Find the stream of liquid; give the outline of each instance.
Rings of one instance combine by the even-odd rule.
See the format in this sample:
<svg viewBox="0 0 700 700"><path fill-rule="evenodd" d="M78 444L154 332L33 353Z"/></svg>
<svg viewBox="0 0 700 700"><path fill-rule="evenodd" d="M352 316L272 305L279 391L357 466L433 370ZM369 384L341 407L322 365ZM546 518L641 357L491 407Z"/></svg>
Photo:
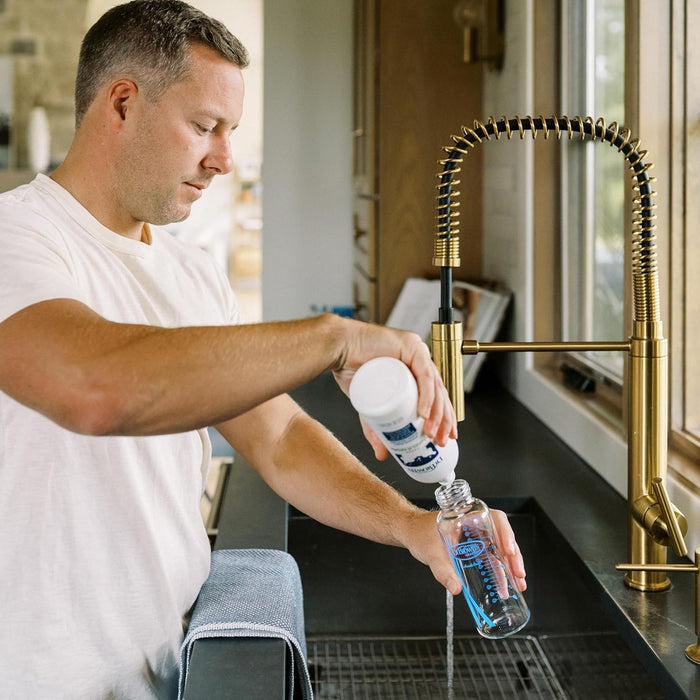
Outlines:
<svg viewBox="0 0 700 700"><path fill-rule="evenodd" d="M454 700L454 607L454 597L449 590L446 593L446 650L447 672L447 682L448 700Z"/></svg>

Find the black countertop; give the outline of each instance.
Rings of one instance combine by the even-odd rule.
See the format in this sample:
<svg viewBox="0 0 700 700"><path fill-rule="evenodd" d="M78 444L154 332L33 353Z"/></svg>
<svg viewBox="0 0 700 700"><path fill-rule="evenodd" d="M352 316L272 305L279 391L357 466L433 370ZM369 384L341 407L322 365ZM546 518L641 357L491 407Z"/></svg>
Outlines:
<svg viewBox="0 0 700 700"><path fill-rule="evenodd" d="M460 459L457 475L470 483L473 493L486 501L508 497L534 499L576 552L606 614L669 698L700 698L700 667L685 659L684 648L697 640L694 631L694 576L687 574L672 574L673 586L669 592L643 593L627 588L614 564L626 561L626 502L542 423L494 381L481 377L473 394L467 396L466 419L460 426ZM377 462L360 429L356 414L329 374L322 376L293 393L296 400L341 439L362 462L412 500L433 499L434 486L414 482L391 460ZM285 506L263 486L263 496L275 517L265 517L265 527L251 527L250 517L241 518L239 506L247 500L255 478L249 469L234 469L236 476L229 485L222 512L216 548L255 546L286 547ZM215 668L225 675L221 653L217 658L218 666L211 664L211 653L202 647L200 657L209 686L215 679ZM215 697L208 689L208 695L194 682L188 684L188 698ZM259 503L254 507L259 514L263 508ZM242 490L235 479L243 479ZM208 642L212 649L218 642Z"/></svg>

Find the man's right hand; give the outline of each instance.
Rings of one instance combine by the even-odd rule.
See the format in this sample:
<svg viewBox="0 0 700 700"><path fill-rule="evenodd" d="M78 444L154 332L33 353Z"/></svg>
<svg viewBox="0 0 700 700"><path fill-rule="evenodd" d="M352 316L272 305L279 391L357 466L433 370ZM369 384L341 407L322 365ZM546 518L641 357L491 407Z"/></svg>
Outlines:
<svg viewBox="0 0 700 700"><path fill-rule="evenodd" d="M457 438L457 423L453 407L438 371L432 360L427 346L417 334L381 326L343 319L345 339L344 348L336 366L332 368L337 382L347 395L351 379L356 371L365 362L377 356L389 356L396 357L407 365L416 379L418 387L418 415L424 419L424 432L440 445L444 445L449 438ZM385 459L388 452L368 426L362 422L363 432L373 448L378 459Z"/></svg>

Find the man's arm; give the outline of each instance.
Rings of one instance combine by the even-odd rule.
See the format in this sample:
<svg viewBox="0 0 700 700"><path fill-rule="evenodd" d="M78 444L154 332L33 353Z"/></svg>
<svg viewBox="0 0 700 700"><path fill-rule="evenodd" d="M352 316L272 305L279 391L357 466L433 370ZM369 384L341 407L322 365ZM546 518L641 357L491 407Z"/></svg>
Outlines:
<svg viewBox="0 0 700 700"><path fill-rule="evenodd" d="M371 357L383 354L399 357L410 366L418 381L420 408L439 442L457 431L453 412L424 343L416 335L328 315L298 321L232 326L165 328L109 322L78 301L58 299L29 306L0 323L0 389L18 401L38 411L69 430L92 434L143 435L176 432L211 425L234 417L304 383L328 369L334 370L341 386L346 389L354 370Z"/></svg>
<svg viewBox="0 0 700 700"><path fill-rule="evenodd" d="M413 505L401 494L370 472L325 428L309 416L289 396L280 396L243 415L217 426L221 433L279 495L304 513L325 524L385 544L406 547L416 559L429 566L435 578L454 594L460 593L461 586L437 531L435 512L428 512ZM498 511L495 519L503 549L512 552L509 558L515 574L524 590L525 569L512 530L505 516Z"/></svg>

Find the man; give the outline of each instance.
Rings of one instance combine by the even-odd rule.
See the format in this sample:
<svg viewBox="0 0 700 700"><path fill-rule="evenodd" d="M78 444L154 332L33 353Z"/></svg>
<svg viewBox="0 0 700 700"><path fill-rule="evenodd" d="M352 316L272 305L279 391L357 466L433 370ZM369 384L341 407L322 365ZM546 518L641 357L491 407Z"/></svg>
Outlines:
<svg viewBox="0 0 700 700"><path fill-rule="evenodd" d="M293 322L242 325L228 282L203 253L172 238L158 226L186 218L214 176L232 170L229 136L241 118L246 49L220 24L178 0L136 0L108 11L88 32L82 46L76 88L76 134L64 163L52 174L0 197L0 436L1 598L4 604L0 641L0 698L167 698L174 692L183 621L209 571L209 546L197 508L210 455L206 427L212 424L282 497L318 520L384 543L407 547L454 594L461 588L437 535L434 515L416 508L359 464L324 428L305 414L285 392L330 369L345 392L355 369L373 356L390 355L403 359L416 376L426 429L439 443L456 434L455 416L426 348L417 336L328 315ZM500 531L523 587L525 571L511 531L500 513ZM374 436L369 434L379 458L387 456Z"/></svg>

